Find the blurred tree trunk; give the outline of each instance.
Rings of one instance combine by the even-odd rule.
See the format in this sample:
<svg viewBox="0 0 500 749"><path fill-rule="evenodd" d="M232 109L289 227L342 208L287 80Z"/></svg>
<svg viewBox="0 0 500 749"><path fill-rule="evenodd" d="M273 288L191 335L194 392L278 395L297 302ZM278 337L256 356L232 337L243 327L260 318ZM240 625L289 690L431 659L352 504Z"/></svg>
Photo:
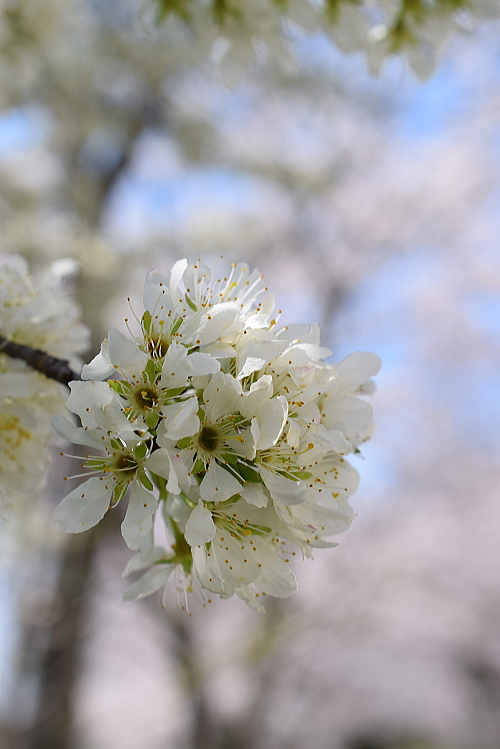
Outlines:
<svg viewBox="0 0 500 749"><path fill-rule="evenodd" d="M41 678L38 709L34 723L27 733L25 744L26 749L71 749L71 702L74 682L78 671L79 649L86 590L95 552L98 533L95 528L87 533L69 536L61 561L59 582L55 596L61 607L61 616L52 625L47 649L40 666Z"/></svg>

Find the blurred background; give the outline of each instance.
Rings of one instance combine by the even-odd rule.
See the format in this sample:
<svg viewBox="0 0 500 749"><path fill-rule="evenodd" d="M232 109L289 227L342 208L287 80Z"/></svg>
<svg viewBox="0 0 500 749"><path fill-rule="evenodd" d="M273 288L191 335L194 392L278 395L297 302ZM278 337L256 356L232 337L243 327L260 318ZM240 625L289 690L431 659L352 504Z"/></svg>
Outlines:
<svg viewBox="0 0 500 749"><path fill-rule="evenodd" d="M81 269L71 280L93 334L92 358L109 326L124 329L128 294L138 312L145 270L200 256L210 265L222 254L228 263L244 259L263 272L286 322L320 322L335 362L355 350L376 350L384 361L373 403L377 425L373 439L352 462L362 477L352 504L359 516L336 550L317 550L314 560L295 561L299 590L290 600L269 601L266 617L247 609L240 600L215 601L205 609L193 602L191 618L179 610L174 585L164 611L157 595L132 604L120 602L127 584L120 576L130 554L118 534L118 512L85 536L62 537L50 516L65 492L61 476L69 470L55 448L53 472L43 497L7 518L0 532L0 747L4 749L491 749L500 748L500 26L494 23L453 41L430 81L420 85L396 62L388 64L379 79L370 78L362 56L344 57L322 36L296 39L297 66L286 74L265 61L255 65L238 88L227 90L188 33L164 29L152 36L126 3L34 0L5 6L0 27L0 252L25 255L35 273L50 261L71 257Z"/></svg>

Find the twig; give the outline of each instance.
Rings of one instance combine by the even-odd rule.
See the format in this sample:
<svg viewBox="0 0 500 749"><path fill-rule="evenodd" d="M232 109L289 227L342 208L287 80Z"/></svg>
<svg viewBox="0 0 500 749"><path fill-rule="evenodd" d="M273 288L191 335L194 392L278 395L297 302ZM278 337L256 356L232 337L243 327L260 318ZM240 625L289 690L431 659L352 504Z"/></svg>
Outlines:
<svg viewBox="0 0 500 749"><path fill-rule="evenodd" d="M47 377L66 385L73 380L81 380L81 376L72 370L66 360L56 358L39 349L34 349L28 346L10 341L0 335L0 353L5 353L11 357L24 360L30 367L42 373Z"/></svg>

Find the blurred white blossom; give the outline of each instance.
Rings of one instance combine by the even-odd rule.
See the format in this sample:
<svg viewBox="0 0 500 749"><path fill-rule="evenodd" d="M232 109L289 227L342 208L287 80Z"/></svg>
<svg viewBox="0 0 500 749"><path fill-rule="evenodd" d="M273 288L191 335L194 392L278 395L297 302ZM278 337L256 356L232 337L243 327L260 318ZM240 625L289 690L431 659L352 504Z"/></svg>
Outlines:
<svg viewBox="0 0 500 749"><path fill-rule="evenodd" d="M229 85L236 85L240 80L262 46L282 66L289 67L293 60L293 41L297 29L309 34L319 31L325 32L343 52L361 51L366 55L371 72L378 74L384 60L391 55L403 57L418 78L425 80L433 71L445 42L451 34L468 30L483 20L498 18L500 14L500 3L496 0L459 0L455 2L440 0L433 2L426 0L377 0L373 2L361 0L296 0L286 3L275 0L247 0L237 3L232 0L150 0L145 7L156 8L155 21L177 23L179 19L187 25L199 40L212 45L212 59L219 64L223 79Z"/></svg>
<svg viewBox="0 0 500 749"><path fill-rule="evenodd" d="M27 263L20 256L6 255L0 257L0 335L10 341L44 351L52 356L69 360L73 368L78 369L82 366L78 354L88 348L89 330L80 320L80 310L65 288L64 279L75 271L75 261L59 260L36 278L29 275ZM34 494L44 482L47 463L47 448L51 435L50 416L64 409L67 392L64 386L31 369L25 362L2 353L0 349L0 492L3 502L10 504L17 496Z"/></svg>

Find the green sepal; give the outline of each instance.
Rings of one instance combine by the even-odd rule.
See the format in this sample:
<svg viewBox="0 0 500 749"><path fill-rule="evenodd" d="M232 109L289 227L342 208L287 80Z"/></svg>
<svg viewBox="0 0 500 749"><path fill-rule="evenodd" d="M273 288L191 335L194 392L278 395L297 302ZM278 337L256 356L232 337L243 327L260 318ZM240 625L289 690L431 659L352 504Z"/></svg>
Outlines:
<svg viewBox="0 0 500 749"><path fill-rule="evenodd" d="M123 382L118 380L107 380L108 384L113 390L119 394L123 394Z"/></svg>
<svg viewBox="0 0 500 749"><path fill-rule="evenodd" d="M171 329L171 335L173 336L179 329L183 321L183 319L182 318L178 318L173 325Z"/></svg>
<svg viewBox="0 0 500 749"><path fill-rule="evenodd" d="M185 388L183 387L179 387L181 388L171 388L161 392L164 398L169 398L175 397L182 394Z"/></svg>
<svg viewBox="0 0 500 749"><path fill-rule="evenodd" d="M147 448L145 443L139 443L134 449L134 455L138 461L144 459L145 456L147 452Z"/></svg>
<svg viewBox="0 0 500 749"><path fill-rule="evenodd" d="M157 375L157 371L156 366L154 360L149 358L146 366L144 370L144 374L145 374L147 379L151 384L155 384Z"/></svg>
<svg viewBox="0 0 500 749"><path fill-rule="evenodd" d="M167 481L166 479L154 473L148 469L152 480L155 485L159 491L159 500L166 500L168 495L167 488L166 490Z"/></svg>
<svg viewBox="0 0 500 749"><path fill-rule="evenodd" d="M280 471L277 471L277 474L285 478L298 482L300 479L298 478L294 475L293 474Z"/></svg>
<svg viewBox="0 0 500 749"><path fill-rule="evenodd" d="M223 453L221 456L221 460L222 460L227 463L232 464L236 464L239 458L240 457L233 453Z"/></svg>
<svg viewBox="0 0 500 749"><path fill-rule="evenodd" d="M313 477L313 474L307 471L295 471L293 475L295 477L299 480L305 480L309 479Z"/></svg>
<svg viewBox="0 0 500 749"><path fill-rule="evenodd" d="M195 312L197 311L197 308L195 304L186 293L185 296L185 298L186 302L191 309Z"/></svg>
<svg viewBox="0 0 500 749"><path fill-rule="evenodd" d="M193 467L193 473L198 474L204 471L205 467L203 461L199 459L197 459Z"/></svg>
<svg viewBox="0 0 500 749"><path fill-rule="evenodd" d="M128 484L125 485L117 483L114 488L112 497L111 506L112 507L116 506L124 497L126 493L128 488Z"/></svg>
<svg viewBox="0 0 500 749"><path fill-rule="evenodd" d="M146 424L150 430L154 430L158 422L159 418L158 414L157 414L153 412L146 416L144 420Z"/></svg>
<svg viewBox="0 0 500 749"><path fill-rule="evenodd" d="M260 474L248 465L244 463L239 463L236 469L241 476L246 482L253 483L261 483L262 481Z"/></svg>
<svg viewBox="0 0 500 749"><path fill-rule="evenodd" d="M148 490L152 492L154 488L153 484L149 478L144 471L141 471L136 474L138 481Z"/></svg>
<svg viewBox="0 0 500 749"><path fill-rule="evenodd" d="M149 311L146 310L143 314L141 321L142 328L146 335L150 335L153 329L153 324L152 317Z"/></svg>
<svg viewBox="0 0 500 749"><path fill-rule="evenodd" d="M176 443L178 448L182 450L188 448L191 444L191 437L186 437L181 439Z"/></svg>
<svg viewBox="0 0 500 749"><path fill-rule="evenodd" d="M85 463L85 467L90 468L95 468L93 469L99 468L100 470L104 470L104 466L103 459L101 458L90 458L92 459L87 459Z"/></svg>

